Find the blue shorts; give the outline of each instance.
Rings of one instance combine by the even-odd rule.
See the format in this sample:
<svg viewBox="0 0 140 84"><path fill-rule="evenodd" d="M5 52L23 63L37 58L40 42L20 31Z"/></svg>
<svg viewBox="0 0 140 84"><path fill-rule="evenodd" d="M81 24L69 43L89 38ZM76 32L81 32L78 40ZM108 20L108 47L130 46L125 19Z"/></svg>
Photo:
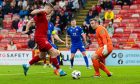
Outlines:
<svg viewBox="0 0 140 84"><path fill-rule="evenodd" d="M71 53L75 53L74 54L76 53L78 49L82 52L86 51L84 45L72 45L71 48Z"/></svg>

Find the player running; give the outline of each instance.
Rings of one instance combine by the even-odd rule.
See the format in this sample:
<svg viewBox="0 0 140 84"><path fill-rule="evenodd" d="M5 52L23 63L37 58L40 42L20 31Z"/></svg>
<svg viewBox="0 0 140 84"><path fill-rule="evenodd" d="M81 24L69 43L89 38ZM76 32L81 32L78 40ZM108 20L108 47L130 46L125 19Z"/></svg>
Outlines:
<svg viewBox="0 0 140 84"><path fill-rule="evenodd" d="M87 44L86 39L86 38L81 27L77 26L76 25L76 20L74 19L72 20L71 21L71 28L70 26L67 30L66 41L66 46L69 47L68 43L68 39L67 36L69 35L71 39L71 56L70 60L71 64L70 69L74 68L73 67L75 53L76 53L78 49L81 51L85 61L87 69L90 69L88 59L86 55L86 54L85 50L86 52L84 45L82 41L82 37L83 37L84 43Z"/></svg>
<svg viewBox="0 0 140 84"><path fill-rule="evenodd" d="M111 53L113 49L113 47L111 39L109 36L109 35L107 31L103 26L99 25L97 20L95 19L91 19L90 22L90 26L91 24L92 29L96 31L96 38L99 45L99 47L96 51L92 56L92 61L95 72L94 77L100 77L100 74L99 69L103 70L108 76L108 77L112 76L111 72L109 71L105 65L105 60L109 55Z"/></svg>
<svg viewBox="0 0 140 84"><path fill-rule="evenodd" d="M53 38L62 43L66 43L64 41L60 39L58 35L56 33L54 29L54 26L52 22L50 22L51 16L52 15L47 15L47 20L49 21L48 24L48 34L47 32L48 41L52 46L53 48L58 49L56 45L54 43ZM57 76L58 74L58 72L56 68L54 67L56 66L53 66L54 70L54 72ZM60 56L57 56L57 59L60 65ZM44 68L46 65L46 58L44 61ZM50 61L51 63L51 60Z"/></svg>
<svg viewBox="0 0 140 84"><path fill-rule="evenodd" d="M27 72L29 68L29 66L41 60L42 58L43 60L46 56L46 52L47 53L51 56L51 60L55 67L58 69L60 76L65 76L66 74L61 68L60 70L59 64L57 58L57 57L60 53L55 49L54 49L48 41L48 38L46 38L46 34L48 31L48 24L47 17L45 17L53 12L53 5L51 3L47 3L47 5L46 3L44 9L36 9L31 12L32 15L35 15L33 19L30 20L27 24L26 28L26 32L28 32L30 27L33 24L31 23L35 23L36 24L35 35L35 42L36 42L38 46L40 51L40 55L38 56L36 56L30 60L28 64L23 64L23 66L25 77L27 74Z"/></svg>

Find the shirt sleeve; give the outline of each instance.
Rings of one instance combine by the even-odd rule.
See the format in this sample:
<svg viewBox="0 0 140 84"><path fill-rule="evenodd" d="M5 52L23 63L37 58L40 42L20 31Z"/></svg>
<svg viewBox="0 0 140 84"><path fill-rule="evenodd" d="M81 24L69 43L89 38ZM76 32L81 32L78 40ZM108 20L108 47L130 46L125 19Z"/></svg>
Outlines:
<svg viewBox="0 0 140 84"><path fill-rule="evenodd" d="M69 27L67 30L67 35L70 35L69 31Z"/></svg>
<svg viewBox="0 0 140 84"><path fill-rule="evenodd" d="M104 45L107 45L107 36L104 29L101 28L99 31L99 34L102 40Z"/></svg>
<svg viewBox="0 0 140 84"><path fill-rule="evenodd" d="M82 28L80 27L79 26L80 32L81 35L85 33L84 32Z"/></svg>
<svg viewBox="0 0 140 84"><path fill-rule="evenodd" d="M54 29L52 32L53 35L57 33L56 32Z"/></svg>

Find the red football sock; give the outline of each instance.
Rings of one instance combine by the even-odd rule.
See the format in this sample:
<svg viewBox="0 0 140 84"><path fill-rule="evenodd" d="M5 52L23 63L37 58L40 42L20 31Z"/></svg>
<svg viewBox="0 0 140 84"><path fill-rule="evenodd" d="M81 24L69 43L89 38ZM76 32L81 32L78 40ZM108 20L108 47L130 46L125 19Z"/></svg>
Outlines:
<svg viewBox="0 0 140 84"><path fill-rule="evenodd" d="M95 72L95 75L100 75L99 68L99 61L97 59L93 59L92 61Z"/></svg>
<svg viewBox="0 0 140 84"><path fill-rule="evenodd" d="M39 56L36 56L32 58L29 62L30 66L31 65L41 60Z"/></svg>
<svg viewBox="0 0 140 84"><path fill-rule="evenodd" d="M44 64L46 64L46 58L44 58Z"/></svg>
<svg viewBox="0 0 140 84"><path fill-rule="evenodd" d="M106 74L110 75L110 72L104 64L105 63L100 62L99 65L100 69L104 71Z"/></svg>
<svg viewBox="0 0 140 84"><path fill-rule="evenodd" d="M58 58L51 58L51 59L52 64L57 68L55 69L60 69L59 63L57 59Z"/></svg>

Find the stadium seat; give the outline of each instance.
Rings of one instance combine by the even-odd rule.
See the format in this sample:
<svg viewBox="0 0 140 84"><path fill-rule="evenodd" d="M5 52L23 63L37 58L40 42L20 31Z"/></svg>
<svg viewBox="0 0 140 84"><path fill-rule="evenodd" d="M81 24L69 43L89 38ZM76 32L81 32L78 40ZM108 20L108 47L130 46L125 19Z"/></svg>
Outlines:
<svg viewBox="0 0 140 84"><path fill-rule="evenodd" d="M115 31L115 33L123 33L124 32L123 28L116 28Z"/></svg>
<svg viewBox="0 0 140 84"><path fill-rule="evenodd" d="M127 41L127 43L132 44L136 43L134 42L136 41L132 38L129 38Z"/></svg>
<svg viewBox="0 0 140 84"><path fill-rule="evenodd" d="M130 35L131 34L126 34L128 33L124 34L123 35L122 34L123 38L128 39Z"/></svg>
<svg viewBox="0 0 140 84"><path fill-rule="evenodd" d="M120 38L119 41L121 43L126 43L127 41L128 40L124 38Z"/></svg>
<svg viewBox="0 0 140 84"><path fill-rule="evenodd" d="M19 34L15 35L14 34L13 39L20 39L21 37L21 35L17 35Z"/></svg>
<svg viewBox="0 0 140 84"><path fill-rule="evenodd" d="M127 13L133 13L131 14L135 13L135 10L127 10Z"/></svg>
<svg viewBox="0 0 140 84"><path fill-rule="evenodd" d="M124 29L124 33L130 34L132 31L131 29Z"/></svg>
<svg viewBox="0 0 140 84"><path fill-rule="evenodd" d="M137 34L135 33L131 33L129 38L137 39L135 38L137 38Z"/></svg>
<svg viewBox="0 0 140 84"><path fill-rule="evenodd" d="M13 28L12 27L12 20L3 20L3 27L9 29Z"/></svg>
<svg viewBox="0 0 140 84"><path fill-rule="evenodd" d="M138 19L131 19L130 22L133 23L137 23L138 21Z"/></svg>
<svg viewBox="0 0 140 84"><path fill-rule="evenodd" d="M16 46L19 51L22 47L23 46L19 43L17 43Z"/></svg>
<svg viewBox="0 0 140 84"><path fill-rule="evenodd" d="M125 5L121 8L123 9L127 9L126 10L130 9L130 6Z"/></svg>
<svg viewBox="0 0 140 84"><path fill-rule="evenodd" d="M12 15L8 14L9 15L4 15L4 20L12 20Z"/></svg>
<svg viewBox="0 0 140 84"><path fill-rule="evenodd" d="M121 23L120 22L119 27L126 27L126 23Z"/></svg>
<svg viewBox="0 0 140 84"><path fill-rule="evenodd" d="M9 31L7 29L3 29L1 30L0 31L2 35L7 35Z"/></svg>
<svg viewBox="0 0 140 84"><path fill-rule="evenodd" d="M114 8L116 10L121 10L121 6L119 5L115 5Z"/></svg>
<svg viewBox="0 0 140 84"><path fill-rule="evenodd" d="M15 44L20 43L18 41L20 40L17 39L13 39L13 41Z"/></svg>
<svg viewBox="0 0 140 84"><path fill-rule="evenodd" d="M123 48L126 49L131 49L132 47L132 45L130 44L125 44Z"/></svg>
<svg viewBox="0 0 140 84"><path fill-rule="evenodd" d="M122 22L125 23L129 23L130 19L123 19Z"/></svg>
<svg viewBox="0 0 140 84"><path fill-rule="evenodd" d="M7 34L6 36L5 34L5 39L7 39L11 40L13 37L13 35Z"/></svg>
<svg viewBox="0 0 140 84"><path fill-rule="evenodd" d="M131 4L130 9L137 9L139 7L136 5L132 5Z"/></svg>
<svg viewBox="0 0 140 84"><path fill-rule="evenodd" d="M140 9L136 9L138 10L135 10L136 13L140 13Z"/></svg>
<svg viewBox="0 0 140 84"><path fill-rule="evenodd" d="M115 43L119 42L118 41L116 38L112 38L112 42Z"/></svg>
<svg viewBox="0 0 140 84"><path fill-rule="evenodd" d="M131 18L132 17L133 18L139 18L140 16L137 12L136 14L132 14Z"/></svg>
<svg viewBox="0 0 140 84"><path fill-rule="evenodd" d="M118 14L119 14L120 10L113 10L113 11L115 15Z"/></svg>
<svg viewBox="0 0 140 84"><path fill-rule="evenodd" d="M119 13L121 14L125 14L129 11L125 10L120 10Z"/></svg>
<svg viewBox="0 0 140 84"><path fill-rule="evenodd" d="M30 37L26 34L20 36L23 38L27 38Z"/></svg>
<svg viewBox="0 0 140 84"><path fill-rule="evenodd" d="M16 30L15 29L11 29L10 31L9 29L9 34L16 34Z"/></svg>

